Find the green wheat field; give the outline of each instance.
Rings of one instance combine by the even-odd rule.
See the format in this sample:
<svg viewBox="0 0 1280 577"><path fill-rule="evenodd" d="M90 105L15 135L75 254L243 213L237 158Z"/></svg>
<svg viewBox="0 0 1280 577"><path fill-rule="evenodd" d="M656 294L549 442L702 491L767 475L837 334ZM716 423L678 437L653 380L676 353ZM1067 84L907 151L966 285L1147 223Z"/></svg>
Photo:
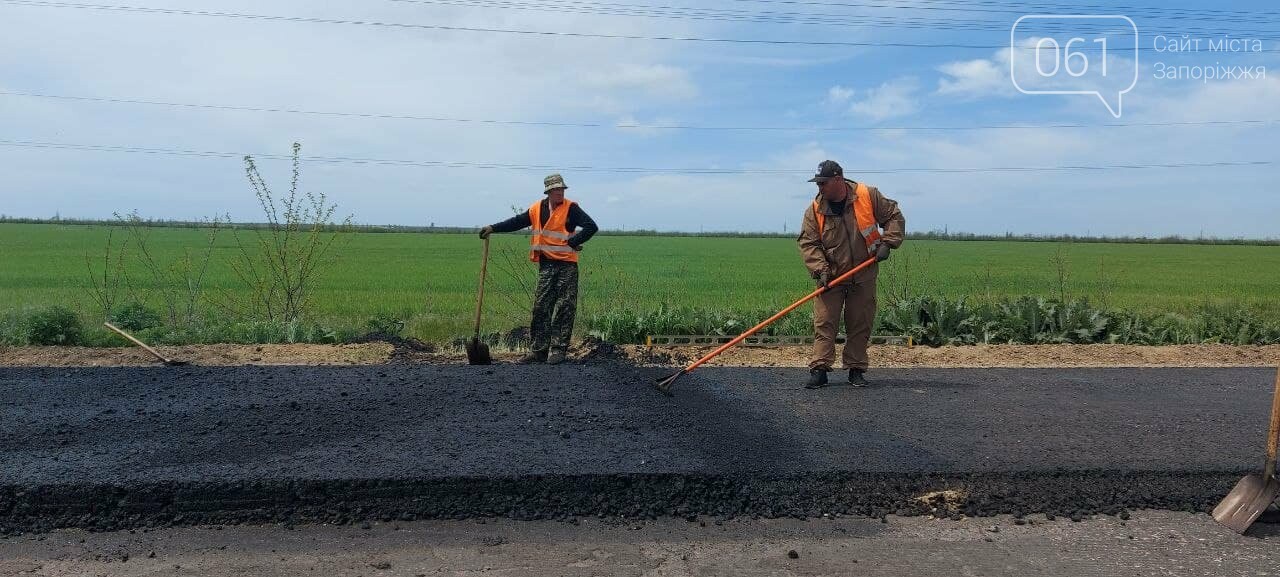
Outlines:
<svg viewBox="0 0 1280 577"><path fill-rule="evenodd" d="M1189 312L1209 304L1245 307L1267 319L1280 320L1280 246L909 240L881 269L880 300L923 295L981 300L1025 296L1088 300L1092 305L1143 312ZM742 322L753 323L751 316L780 308L813 289L793 239L635 236L596 236L581 253L579 332L586 332L612 314L686 308L742 316ZM315 281L307 320L358 334L376 318L403 323L402 335L444 342L470 333L483 243L475 235L431 233L344 233ZM101 278L109 225L0 224L0 313L16 314L60 303L78 312L87 327L99 325L105 315L91 294L90 268ZM503 331L526 324L536 265L527 261L527 236L494 235L484 318L486 331ZM223 231L215 240L199 308L210 323L228 319L231 314L222 304L245 298L247 289L228 264L238 253L230 233ZM149 228L148 246L156 262L173 262L186 251L198 256L209 238L203 229ZM128 256L122 300L137 300L162 313L165 306L155 279ZM113 239L118 245L126 236L118 229Z"/></svg>

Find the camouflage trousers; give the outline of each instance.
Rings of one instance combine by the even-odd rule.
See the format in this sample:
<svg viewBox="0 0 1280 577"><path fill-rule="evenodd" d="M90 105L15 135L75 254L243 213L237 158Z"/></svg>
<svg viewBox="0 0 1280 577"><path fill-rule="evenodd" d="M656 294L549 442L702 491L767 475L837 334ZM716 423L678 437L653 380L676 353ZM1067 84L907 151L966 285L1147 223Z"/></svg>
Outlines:
<svg viewBox="0 0 1280 577"><path fill-rule="evenodd" d="M578 268L576 263L547 260L539 262L538 280L532 312L531 333L533 351L546 351L550 348L561 350L567 350L572 333L576 313L578 290Z"/></svg>

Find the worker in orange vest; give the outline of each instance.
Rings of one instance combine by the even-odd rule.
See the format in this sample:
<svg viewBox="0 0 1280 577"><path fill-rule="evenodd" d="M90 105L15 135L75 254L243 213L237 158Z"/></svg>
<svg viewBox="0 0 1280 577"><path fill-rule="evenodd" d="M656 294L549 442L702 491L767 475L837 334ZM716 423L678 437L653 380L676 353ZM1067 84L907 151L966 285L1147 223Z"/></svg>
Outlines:
<svg viewBox="0 0 1280 577"><path fill-rule="evenodd" d="M560 174L551 174L544 179L544 199L534 203L528 210L502 222L483 227L478 234L485 239L493 232L513 232L532 226L530 260L539 263L538 279L532 312L531 331L531 352L517 362L558 364L564 361L574 326L578 292L578 251L598 230L597 225L577 203L565 198L566 185Z"/></svg>
<svg viewBox="0 0 1280 577"><path fill-rule="evenodd" d="M828 384L827 373L833 369L835 340L843 317L846 331L846 341L842 356L843 363L849 370L848 384L855 386L866 386L865 372L869 366L867 350L876 311L876 282L879 261L888 260L890 249L897 249L904 240L905 220L896 202L883 196L877 188L844 178L842 167L833 160L821 162L816 175L808 181L818 184L818 195L805 212L798 242L805 266L818 285L831 287L814 300L814 320L815 338L807 388L821 388ZM837 286L830 286L831 281L872 257L878 261Z"/></svg>

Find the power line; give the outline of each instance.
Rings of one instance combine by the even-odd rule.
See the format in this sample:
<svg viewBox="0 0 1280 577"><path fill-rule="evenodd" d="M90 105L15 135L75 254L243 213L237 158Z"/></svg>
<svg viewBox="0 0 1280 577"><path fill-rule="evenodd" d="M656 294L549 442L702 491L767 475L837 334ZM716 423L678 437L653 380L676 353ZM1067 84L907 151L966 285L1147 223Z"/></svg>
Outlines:
<svg viewBox="0 0 1280 577"><path fill-rule="evenodd" d="M1007 32L1010 22L975 19L929 18L895 15L888 16L801 12L766 12L726 9L661 5L615 3L590 0L563 0L559 2L538 0L385 0L394 3L440 6L453 6L578 14L595 14L617 16L776 24L820 25L827 26L922 29L979 32ZM1085 20L1072 23L1044 23L1038 26L1038 30L1068 29L1074 32L1084 32L1095 28L1114 29L1116 25ZM1238 37L1280 34L1280 31L1244 30L1233 28L1230 32ZM1178 33L1209 35L1222 33L1216 30L1179 27ZM1181 21L1183 17L1156 17L1152 19L1171 19ZM1129 27L1125 26L1116 34L1129 34ZM1218 23L1225 21L1209 19L1190 19ZM954 8L958 11L979 12L984 11ZM869 4L865 6L885 8L889 6ZM1238 22L1257 22L1256 17ZM999 10L991 12L1013 12Z"/></svg>
<svg viewBox="0 0 1280 577"><path fill-rule="evenodd" d="M1012 2L996 0L914 0L905 4L885 3L889 0L874 2L838 2L819 0L730 0L741 3L772 4L855 8L879 8L901 10L931 10L972 12L974 7L1003 7L1005 13L1025 14L1031 11L1056 11L1060 13L1078 13L1086 11L1099 14L1132 13L1158 16L1164 14L1179 16L1193 15L1212 18L1216 15L1233 15L1250 18L1280 14L1275 11L1227 10L1211 9L1213 10L1153 6L1097 5L1062 5L1029 3L1016 1Z"/></svg>
<svg viewBox="0 0 1280 577"><path fill-rule="evenodd" d="M524 30L516 29L436 25L309 17L270 15L112 5L80 4L31 0L0 0L0 3L29 6L190 16L196 16L297 23L354 25L410 29L491 33L539 36L632 40L649 40L718 43L785 45L864 47L951 48L995 49L1003 46L949 44L891 43L840 41L817 41L657 36Z"/></svg>
<svg viewBox="0 0 1280 577"><path fill-rule="evenodd" d="M460 168L541 171L557 170L578 172L709 175L742 174L766 175L807 174L810 170L780 169L719 169L681 168L572 166L452 161L410 160L333 156L306 156L299 159L306 162L345 164L357 164L443 168ZM1274 161L1223 161L1217 162L1159 163L1136 163L1105 165L1080 165L1009 167L903 167L883 169L848 169L849 173L868 174L924 173L982 173L1084 171L1270 166ZM276 154L255 154L227 151L209 151L109 145L6 140L0 140L0 146L35 149L51 149L214 158L239 158L249 155L257 159L290 160L292 156Z"/></svg>
<svg viewBox="0 0 1280 577"><path fill-rule="evenodd" d="M885 42L867 41L826 41L743 38L719 38L684 36L664 36L529 30L517 29L389 22L363 20L274 15L113 5L87 4L33 0L0 0L4 4L39 7L62 8L119 12L210 17L247 20L296 23L366 26L384 28L506 34L528 36L663 41L752 45L766 45L832 47L876 47L938 49L973 49L992 50L1010 48L1006 45L990 45L946 43ZM1222 55L1254 54L1257 52L1222 52ZM1102 48L1082 47L1079 51L1098 51ZM1262 49L1261 52L1280 52L1280 49ZM1141 50L1151 50L1151 47L1135 47Z"/></svg>
<svg viewBox="0 0 1280 577"><path fill-rule="evenodd" d="M1220 14L1239 19L1230 21L1256 21L1259 17L1280 15L1278 11L1244 11L1188 9L1147 6L1097 5L1061 5L979 0L950 1L942 0L919 0L910 4L888 4L881 2L837 2L813 0L731 0L742 3L772 4L853 8L935 11L976 12L989 12L1011 14L1028 14L1034 11L1076 14L1084 12L1102 14L1136 14L1146 17L1172 19L1188 19L1193 16L1203 19L1221 20ZM997 9L990 7L1004 7Z"/></svg>
<svg viewBox="0 0 1280 577"><path fill-rule="evenodd" d="M995 124L958 126L913 126L909 125L855 126L773 126L756 125L736 126L717 125L612 123L603 121L546 121L470 118L311 110L275 107L261 107L160 101L129 98L98 97L10 91L0 91L0 95L78 101L246 112L279 113L321 116L479 124L550 127L631 129L640 130L733 131L818 132L885 131L963 131L986 130L1054 129L1114 128L1127 127L1169 127L1235 125L1264 125L1280 122L1275 119L1241 119L1186 121L1108 123Z"/></svg>

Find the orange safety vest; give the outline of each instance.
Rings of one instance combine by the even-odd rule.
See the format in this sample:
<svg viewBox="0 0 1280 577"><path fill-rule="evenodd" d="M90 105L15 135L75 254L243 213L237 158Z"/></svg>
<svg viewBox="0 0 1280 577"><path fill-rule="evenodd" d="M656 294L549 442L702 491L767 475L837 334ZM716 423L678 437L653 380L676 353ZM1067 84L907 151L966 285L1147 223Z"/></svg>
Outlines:
<svg viewBox="0 0 1280 577"><path fill-rule="evenodd" d="M552 211L544 227L541 217L541 201L536 202L530 207L529 212L532 229L530 256L531 261L537 262L544 257L551 260L578 263L578 254L567 242L571 235L567 229L567 218L573 202L566 198L557 208Z"/></svg>
<svg viewBox="0 0 1280 577"><path fill-rule="evenodd" d="M854 193L855 197L854 202L850 204L856 218L858 229L865 241L870 255L874 255L881 241L879 227L874 214L874 210L868 188L862 183L857 183ZM825 216L820 209L821 196L813 201L813 211L817 221L819 241L825 228Z"/></svg>

